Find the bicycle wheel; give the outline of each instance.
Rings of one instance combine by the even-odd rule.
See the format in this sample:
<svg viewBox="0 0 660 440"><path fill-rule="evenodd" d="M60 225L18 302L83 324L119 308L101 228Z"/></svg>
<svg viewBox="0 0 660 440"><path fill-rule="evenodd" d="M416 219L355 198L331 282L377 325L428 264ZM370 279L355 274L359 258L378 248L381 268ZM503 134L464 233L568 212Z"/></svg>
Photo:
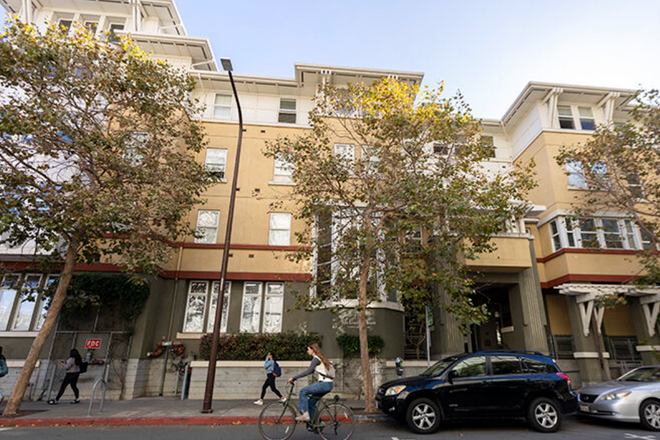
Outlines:
<svg viewBox="0 0 660 440"><path fill-rule="evenodd" d="M317 429L322 438L326 440L348 440L353 435L355 424L355 417L352 410L347 406L338 402L328 402L321 410L318 417L318 422Z"/></svg>
<svg viewBox="0 0 660 440"><path fill-rule="evenodd" d="M267 440L285 440L289 439L295 430L296 424L295 418L296 414L293 408L286 404L279 402L273 402L264 407L260 414L258 421L258 429L263 438Z"/></svg>

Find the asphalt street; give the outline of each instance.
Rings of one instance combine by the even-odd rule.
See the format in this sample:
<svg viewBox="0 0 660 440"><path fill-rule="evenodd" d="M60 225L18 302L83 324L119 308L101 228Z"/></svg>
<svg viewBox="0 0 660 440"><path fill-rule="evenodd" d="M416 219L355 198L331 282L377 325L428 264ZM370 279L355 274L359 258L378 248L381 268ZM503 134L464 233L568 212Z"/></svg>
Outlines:
<svg viewBox="0 0 660 440"><path fill-rule="evenodd" d="M549 440L572 439L603 439L660 440L660 433L645 431L634 425L568 419L557 434L543 434L531 431L523 421L467 422L447 424L436 433L429 436L416 435L409 432L405 427L394 422L366 424L359 424L352 439L405 440L418 440L438 438L445 439L481 439L496 440L541 439ZM261 438L255 425L240 425L236 426L177 426L161 427L143 426L110 428L106 427L86 428L57 427L37 428L0 428L0 439L5 440L61 439L72 440L126 440L130 439L149 440L257 440ZM321 438L298 427L291 440L315 440Z"/></svg>

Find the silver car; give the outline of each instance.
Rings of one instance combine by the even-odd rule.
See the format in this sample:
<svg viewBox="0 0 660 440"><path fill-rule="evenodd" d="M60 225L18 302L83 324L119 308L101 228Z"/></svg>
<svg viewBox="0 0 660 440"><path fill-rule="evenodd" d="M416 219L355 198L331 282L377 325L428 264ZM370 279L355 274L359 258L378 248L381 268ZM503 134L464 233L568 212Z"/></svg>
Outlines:
<svg viewBox="0 0 660 440"><path fill-rule="evenodd" d="M583 387L579 391L578 401L580 414L601 418L629 422L639 422L645 429L660 431L660 365L639 367L625 374L616 380Z"/></svg>

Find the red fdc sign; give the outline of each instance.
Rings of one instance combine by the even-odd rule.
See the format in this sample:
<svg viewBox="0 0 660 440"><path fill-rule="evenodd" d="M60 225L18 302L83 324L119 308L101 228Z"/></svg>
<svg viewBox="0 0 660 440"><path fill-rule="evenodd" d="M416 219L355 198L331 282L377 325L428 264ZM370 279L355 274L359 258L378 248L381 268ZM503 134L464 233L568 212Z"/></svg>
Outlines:
<svg viewBox="0 0 660 440"><path fill-rule="evenodd" d="M86 339L85 344L85 349L100 349L101 345L101 339Z"/></svg>

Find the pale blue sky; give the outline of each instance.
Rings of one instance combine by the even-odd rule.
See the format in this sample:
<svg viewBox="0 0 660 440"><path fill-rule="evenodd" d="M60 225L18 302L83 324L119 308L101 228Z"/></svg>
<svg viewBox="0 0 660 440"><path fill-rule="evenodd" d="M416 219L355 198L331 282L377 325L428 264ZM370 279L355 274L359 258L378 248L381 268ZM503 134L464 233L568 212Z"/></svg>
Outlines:
<svg viewBox="0 0 660 440"><path fill-rule="evenodd" d="M660 1L656 0L398 0L334 0L327 2L304 0L178 0L177 4L189 35L210 38L216 58L231 57L236 73L271 76L294 77L294 62L425 72L425 84L432 85L444 79L448 93L460 89L478 117L500 118L528 81L538 81L631 88L660 88Z"/></svg>

